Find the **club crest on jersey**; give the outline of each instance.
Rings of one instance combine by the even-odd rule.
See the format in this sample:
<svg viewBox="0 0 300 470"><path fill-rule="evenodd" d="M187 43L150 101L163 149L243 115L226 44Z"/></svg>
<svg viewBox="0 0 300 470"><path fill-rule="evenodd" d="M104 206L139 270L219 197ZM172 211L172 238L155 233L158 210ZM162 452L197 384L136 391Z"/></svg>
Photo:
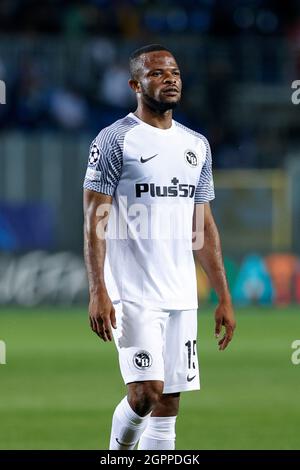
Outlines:
<svg viewBox="0 0 300 470"><path fill-rule="evenodd" d="M100 155L100 151L96 143L94 143L91 147L89 157L89 164L93 166L95 166L97 163L99 159Z"/></svg>
<svg viewBox="0 0 300 470"><path fill-rule="evenodd" d="M187 149L184 154L185 161L187 162L189 166L193 167L197 167L199 163L199 160L197 155L194 151Z"/></svg>
<svg viewBox="0 0 300 470"><path fill-rule="evenodd" d="M133 362L135 367L140 370L143 370L149 368L152 364L152 357L150 353L144 350L143 350L136 352L133 358Z"/></svg>

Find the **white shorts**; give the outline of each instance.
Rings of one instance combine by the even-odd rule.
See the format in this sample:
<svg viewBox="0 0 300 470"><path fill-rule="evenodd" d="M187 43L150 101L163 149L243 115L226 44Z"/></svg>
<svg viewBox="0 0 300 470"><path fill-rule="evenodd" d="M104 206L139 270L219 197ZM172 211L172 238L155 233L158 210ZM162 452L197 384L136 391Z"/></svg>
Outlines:
<svg viewBox="0 0 300 470"><path fill-rule="evenodd" d="M114 305L116 313L117 329L113 330L115 342L119 353L119 363L123 379L125 383L153 380L164 381L164 393L173 393L200 389L200 383L196 341L197 337L197 310L170 310L141 306L136 303L123 301Z"/></svg>

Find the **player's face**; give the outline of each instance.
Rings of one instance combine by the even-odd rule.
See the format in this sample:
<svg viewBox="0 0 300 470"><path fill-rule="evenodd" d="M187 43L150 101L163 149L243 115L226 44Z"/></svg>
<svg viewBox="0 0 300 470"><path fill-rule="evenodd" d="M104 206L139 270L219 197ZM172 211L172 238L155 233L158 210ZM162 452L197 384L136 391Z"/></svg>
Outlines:
<svg viewBox="0 0 300 470"><path fill-rule="evenodd" d="M141 67L140 71L139 82L142 100L151 107L159 111L164 111L175 108L180 99L181 95L182 83L179 68L173 56L168 51L155 51L141 56Z"/></svg>

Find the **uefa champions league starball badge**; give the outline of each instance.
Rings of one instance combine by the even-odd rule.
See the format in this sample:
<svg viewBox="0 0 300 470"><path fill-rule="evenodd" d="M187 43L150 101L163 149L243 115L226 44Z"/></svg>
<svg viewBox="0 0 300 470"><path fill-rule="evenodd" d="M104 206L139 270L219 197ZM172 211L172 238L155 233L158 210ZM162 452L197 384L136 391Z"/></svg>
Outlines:
<svg viewBox="0 0 300 470"><path fill-rule="evenodd" d="M99 159L100 155L100 151L97 145L97 144L94 143L91 148L89 156L89 164L93 166L95 166L97 163Z"/></svg>

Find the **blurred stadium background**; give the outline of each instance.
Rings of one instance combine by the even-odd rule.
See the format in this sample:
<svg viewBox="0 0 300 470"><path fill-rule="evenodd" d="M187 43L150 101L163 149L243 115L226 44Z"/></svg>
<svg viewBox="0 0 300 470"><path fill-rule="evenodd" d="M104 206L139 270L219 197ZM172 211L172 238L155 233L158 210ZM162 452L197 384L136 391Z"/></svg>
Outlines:
<svg viewBox="0 0 300 470"><path fill-rule="evenodd" d="M299 371L291 361L291 343L300 337L300 106L292 102L293 82L300 79L300 3L296 0L211 0L159 1L137 0L38 1L2 0L0 4L0 78L6 85L6 104L0 104L0 337L7 345L7 364L0 367L0 448L63 448L67 449L106 448L112 410L124 393L113 346L101 344L89 331L87 319L87 285L82 255L82 185L90 142L103 127L134 109L134 99L127 85L128 76L127 63L129 53L141 45L158 42L173 50L182 70L184 85L183 101L174 118L207 136L212 148L216 190L216 198L212 206L221 234L226 267L238 317L236 339L225 354L219 354L213 340L213 310L216 298L199 266L199 346L203 392L183 395L178 428L178 449L299 448Z"/></svg>

